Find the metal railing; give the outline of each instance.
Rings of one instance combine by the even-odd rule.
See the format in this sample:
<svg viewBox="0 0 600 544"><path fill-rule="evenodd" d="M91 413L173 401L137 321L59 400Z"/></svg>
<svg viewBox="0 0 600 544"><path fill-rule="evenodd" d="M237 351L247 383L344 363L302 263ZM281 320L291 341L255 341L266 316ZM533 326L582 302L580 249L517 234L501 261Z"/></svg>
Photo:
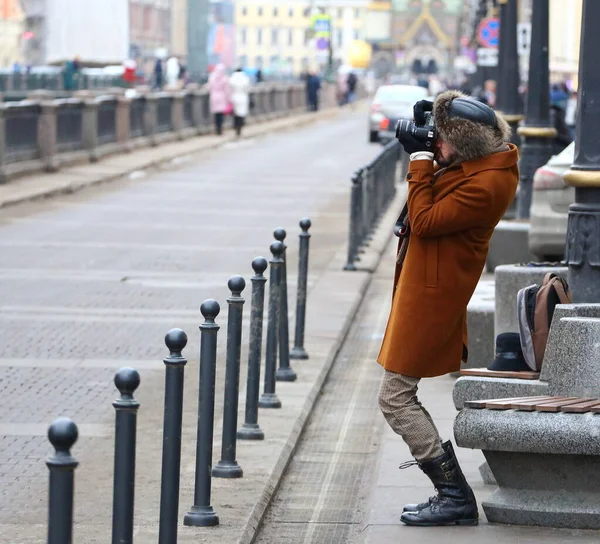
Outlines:
<svg viewBox="0 0 600 544"><path fill-rule="evenodd" d="M187 93L183 98L183 126L187 128L193 126L194 122L194 104L193 95Z"/></svg>
<svg viewBox="0 0 600 544"><path fill-rule="evenodd" d="M348 253L347 262L343 270L358 270L355 263L360 261L360 254L364 247L368 244L380 218L395 195L396 191L396 181L398 177L398 164L401 157L402 147L398 141L394 140L387 145L383 149L375 159L355 173L352 178L350 202Z"/></svg>
<svg viewBox="0 0 600 544"><path fill-rule="evenodd" d="M44 93L31 100L16 102L0 102L0 131L4 137L0 137L0 184L16 176L48 169L52 171L80 160L80 156L54 156L85 148L92 160L99 160L108 153L131 150L130 140L146 136L148 145L158 145L173 138L185 138L212 132L214 128L208 90L194 88L185 91L153 93L141 90L135 97L125 98L123 91L100 95L87 91L77 92L74 98L57 98L55 93ZM306 112L305 85L298 83L287 85L279 83L275 85L262 84L251 89L253 107L249 113L254 121L266 121L274 116L289 115ZM325 84L321 92L322 108L336 107L334 87ZM102 153L95 148L109 145ZM43 126L44 130L38 130L38 125ZM53 131L47 127L57 127Z"/></svg>
<svg viewBox="0 0 600 544"><path fill-rule="evenodd" d="M147 104L146 97L139 97L133 99L130 103L129 113L130 131L130 138L138 138L146 135L145 124L145 119Z"/></svg>
<svg viewBox="0 0 600 544"><path fill-rule="evenodd" d="M157 132L159 133L170 132L173 128L172 116L173 108L173 97L169 95L165 96L160 95L157 99Z"/></svg>
<svg viewBox="0 0 600 544"><path fill-rule="evenodd" d="M117 141L116 127L117 121L117 101L114 97L98 98L97 128L98 142L99 145L103 145Z"/></svg>
<svg viewBox="0 0 600 544"><path fill-rule="evenodd" d="M38 129L41 107L39 103L31 102L27 101L12 105L8 105L5 110L4 121L4 130L5 148L4 155L6 163L11 163L39 158L40 154L38 139Z"/></svg>
<svg viewBox="0 0 600 544"><path fill-rule="evenodd" d="M83 111L84 105L82 101L77 99L56 100L57 111L56 112L57 119L56 126L56 143L57 151L61 153L83 149Z"/></svg>

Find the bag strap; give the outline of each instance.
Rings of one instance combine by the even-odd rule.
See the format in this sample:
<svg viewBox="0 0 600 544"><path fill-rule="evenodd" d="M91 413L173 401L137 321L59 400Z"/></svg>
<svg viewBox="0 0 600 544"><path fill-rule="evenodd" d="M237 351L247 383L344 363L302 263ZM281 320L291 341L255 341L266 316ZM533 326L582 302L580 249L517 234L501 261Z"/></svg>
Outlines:
<svg viewBox="0 0 600 544"><path fill-rule="evenodd" d="M558 281L552 281L552 284L558 294L559 300L561 304L566 304L571 303L571 299L570 294L566 291L563 278L557 277L556 280Z"/></svg>

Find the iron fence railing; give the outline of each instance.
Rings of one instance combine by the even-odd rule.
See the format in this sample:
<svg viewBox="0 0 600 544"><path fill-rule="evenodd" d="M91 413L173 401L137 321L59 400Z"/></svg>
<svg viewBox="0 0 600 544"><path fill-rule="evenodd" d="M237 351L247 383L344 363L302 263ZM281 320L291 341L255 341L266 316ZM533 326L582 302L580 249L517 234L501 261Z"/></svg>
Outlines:
<svg viewBox="0 0 600 544"><path fill-rule="evenodd" d="M103 145L117 141L116 127L117 101L115 98L100 98L98 106L98 120L97 124L98 144Z"/></svg>
<svg viewBox="0 0 600 544"><path fill-rule="evenodd" d="M160 133L168 132L173 129L172 118L172 114L173 100L172 96L159 96L157 100L157 132Z"/></svg>
<svg viewBox="0 0 600 544"><path fill-rule="evenodd" d="M38 141L38 128L41 111L41 106L37 103L29 103L21 102L18 105L7 105L4 113L5 119L5 159L7 163L29 160L39 158L40 152Z"/></svg>
<svg viewBox="0 0 600 544"><path fill-rule="evenodd" d="M363 247L368 244L379 219L395 195L398 164L401 155L402 147L396 139L386 145L374 160L356 172L352 178L350 205L348 253L347 261L344 270L358 270L355 263L360 261L360 253Z"/></svg>
<svg viewBox="0 0 600 544"><path fill-rule="evenodd" d="M84 105L82 101L74 99L57 100L56 142L57 150L60 153L83 149L83 111Z"/></svg>

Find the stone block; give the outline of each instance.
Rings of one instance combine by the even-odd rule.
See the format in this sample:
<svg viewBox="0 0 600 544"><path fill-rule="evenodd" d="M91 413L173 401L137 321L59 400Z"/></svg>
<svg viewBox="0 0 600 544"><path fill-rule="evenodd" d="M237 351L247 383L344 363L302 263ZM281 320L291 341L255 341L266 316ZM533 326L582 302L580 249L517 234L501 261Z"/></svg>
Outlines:
<svg viewBox="0 0 600 544"><path fill-rule="evenodd" d="M494 332L495 336L507 332L518 332L517 295L519 290L532 284L541 284L546 273L553 272L566 279L568 272L568 268L564 266L526 266L515 264L499 265L495 270L495 315Z"/></svg>
<svg viewBox="0 0 600 544"><path fill-rule="evenodd" d="M463 363L462 368L475 368L486 367L493 361L495 348L494 339L494 301L493 282L484 280L480 282L477 289L468 305L467 310L468 345L468 363Z"/></svg>
<svg viewBox="0 0 600 544"><path fill-rule="evenodd" d="M549 394L582 397L600 397L600 319L585 317L559 317L557 314L552 326L552 337L547 346L542 368L543 376L549 383Z"/></svg>
<svg viewBox="0 0 600 544"><path fill-rule="evenodd" d="M504 264L523 263L529 262L536 259L529 251L528 240L530 225L529 221L524 221L518 220L508 221L502 220L496 227L490 241L490 245L486 265L488 271L493 272L496 267Z"/></svg>
<svg viewBox="0 0 600 544"><path fill-rule="evenodd" d="M479 471L482 478L484 482L484 484L488 485L497 486L497 483L493 473L492 472L488 463L485 460L479 467Z"/></svg>
<svg viewBox="0 0 600 544"><path fill-rule="evenodd" d="M453 390L453 401L457 410L463 410L465 401L501 398L508 398L525 396L548 395L548 383L540 380L529 380L513 378L494 378L474 376L462 376L456 380Z"/></svg>

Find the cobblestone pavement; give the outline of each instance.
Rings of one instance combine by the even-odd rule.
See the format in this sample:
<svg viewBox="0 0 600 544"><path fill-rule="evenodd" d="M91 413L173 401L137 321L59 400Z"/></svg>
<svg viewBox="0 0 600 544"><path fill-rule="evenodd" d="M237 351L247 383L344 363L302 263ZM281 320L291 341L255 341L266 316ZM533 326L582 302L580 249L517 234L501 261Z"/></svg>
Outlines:
<svg viewBox="0 0 600 544"><path fill-rule="evenodd" d="M132 366L140 370L142 381L138 396L141 402L140 425L148 435L140 438L160 441L162 420L164 336L171 327L181 327L189 333L186 396L196 395L199 305L205 298L216 298L222 305L219 365L224 363L227 281L232 274L251 275L250 263L258 254L268 257L273 229L280 226L288 230L290 311L294 309L297 257L298 220L305 215L312 218L309 289L337 250L346 243L349 179L356 167L372 159L378 148L365 143L365 112L347 112L336 118L293 131L232 143L197 160L182 161L140 179L120 181L64 196L3 210L0 216L0 505L0 533L11 542L40 542L46 520L47 470L44 460L51 449L45 436L48 424L56 417L67 414L80 426L80 438L73 450L81 464L77 472L75 520L94 511L99 534L87 534L81 542L108 541L111 496L95 497L95 488L110 496L112 463L112 428L114 413L111 403L117 395L111 379L119 366ZM159 478L159 456L141 451L137 472ZM158 498L139 488L136 513L155 515ZM37 538L29 540L23 533L27 525ZM195 428L194 418L184 420L184 428ZM250 301L249 285L243 295ZM183 465L193 464L191 455Z"/></svg>

